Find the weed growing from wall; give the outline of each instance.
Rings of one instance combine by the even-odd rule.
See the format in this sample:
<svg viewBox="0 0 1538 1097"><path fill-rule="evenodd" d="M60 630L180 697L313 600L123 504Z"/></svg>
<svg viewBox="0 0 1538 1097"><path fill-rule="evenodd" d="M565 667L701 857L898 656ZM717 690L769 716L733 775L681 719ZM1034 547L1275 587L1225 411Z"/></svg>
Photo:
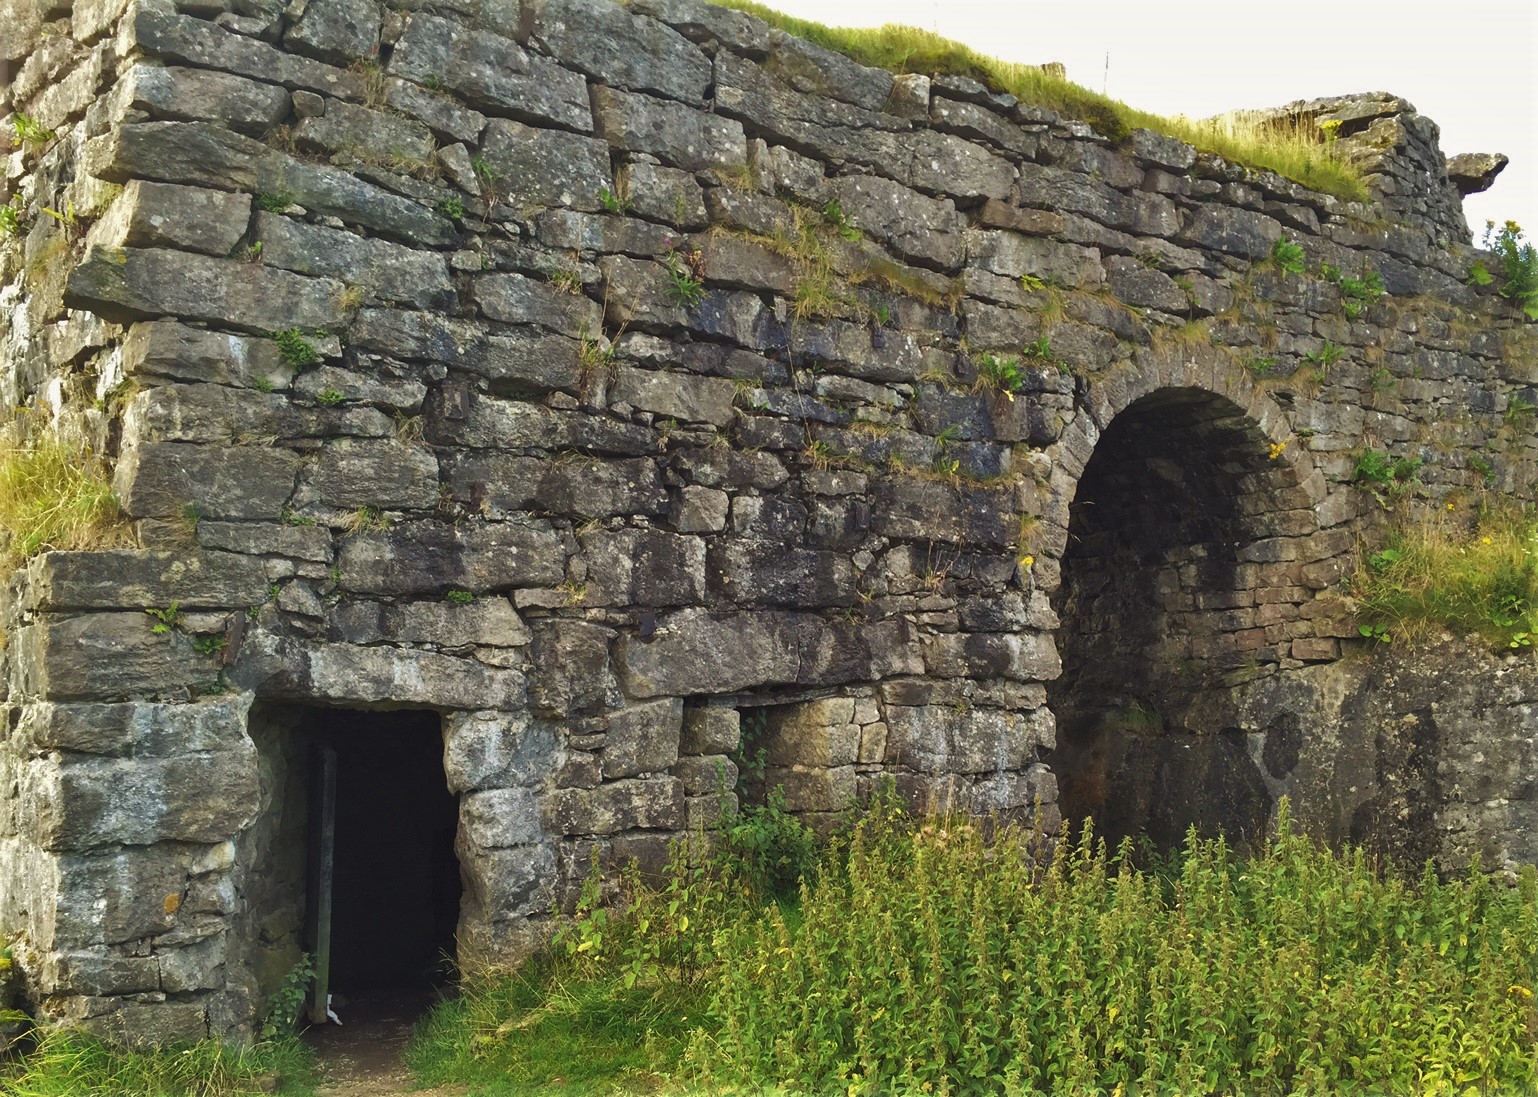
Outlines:
<svg viewBox="0 0 1538 1097"><path fill-rule="evenodd" d="M108 474L99 458L50 437L26 446L0 443L0 551L8 568L45 549L89 549L127 543L128 536Z"/></svg>

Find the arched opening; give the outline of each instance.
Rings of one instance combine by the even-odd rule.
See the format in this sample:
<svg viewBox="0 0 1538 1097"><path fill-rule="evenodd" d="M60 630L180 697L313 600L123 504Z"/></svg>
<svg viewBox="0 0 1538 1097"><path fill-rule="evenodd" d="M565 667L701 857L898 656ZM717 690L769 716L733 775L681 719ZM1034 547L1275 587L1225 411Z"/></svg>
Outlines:
<svg viewBox="0 0 1538 1097"><path fill-rule="evenodd" d="M1298 586L1296 549L1288 535L1303 534L1311 516L1297 498L1296 475L1256 424L1228 399L1196 388L1164 388L1136 401L1114 418L1100 438L1076 488L1055 608L1062 619L1059 646L1065 670L1048 694L1058 721L1058 744L1053 758L1065 819L1076 828L1086 816L1109 841L1143 835L1162 847L1178 844L1191 823L1210 834L1219 828L1240 844L1261 835L1273 807L1273 794L1249 736L1225 724L1223 698L1232 687L1276 669L1286 646L1286 623L1306 593Z"/></svg>

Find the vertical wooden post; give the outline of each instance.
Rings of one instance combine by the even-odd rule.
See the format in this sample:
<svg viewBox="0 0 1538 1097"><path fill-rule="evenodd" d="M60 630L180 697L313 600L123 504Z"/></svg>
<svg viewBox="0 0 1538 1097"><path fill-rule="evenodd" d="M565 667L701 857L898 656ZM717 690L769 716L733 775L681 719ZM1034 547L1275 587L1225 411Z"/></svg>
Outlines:
<svg viewBox="0 0 1538 1097"><path fill-rule="evenodd" d="M315 903L312 917L315 973L314 988L309 1011L309 1020L315 1024L327 1023L332 924L332 905L334 872L337 754L331 746L322 744L317 752L320 766L318 798L319 824L314 830L315 844L312 850L312 871L315 883Z"/></svg>

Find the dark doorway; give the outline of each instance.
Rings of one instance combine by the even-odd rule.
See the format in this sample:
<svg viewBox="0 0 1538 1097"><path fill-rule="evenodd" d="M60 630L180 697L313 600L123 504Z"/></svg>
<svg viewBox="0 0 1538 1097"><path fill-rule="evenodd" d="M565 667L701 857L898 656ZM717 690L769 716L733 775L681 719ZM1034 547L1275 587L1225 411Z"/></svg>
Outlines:
<svg viewBox="0 0 1538 1097"><path fill-rule="evenodd" d="M331 917L330 989L349 996L429 988L451 978L461 886L454 846L458 804L447 788L443 773L441 718L434 712L321 710L311 714L316 749L335 751L335 817ZM312 819L312 844L318 836Z"/></svg>
<svg viewBox="0 0 1538 1097"><path fill-rule="evenodd" d="M1191 823L1208 835L1220 829L1241 845L1262 833L1272 805L1243 733L1233 729L1223 706L1231 686L1276 668L1279 650L1267 631L1257 592L1290 582L1250 546L1275 533L1275 513L1287 491L1275 452L1241 409L1227 400L1197 389L1167 389L1134 402L1106 427L1079 482L1071 508L1062 584L1053 602L1061 618L1062 675L1048 690L1058 722L1058 745L1053 757L1065 819L1075 828L1087 817L1110 843L1141 835L1164 847L1178 845Z"/></svg>

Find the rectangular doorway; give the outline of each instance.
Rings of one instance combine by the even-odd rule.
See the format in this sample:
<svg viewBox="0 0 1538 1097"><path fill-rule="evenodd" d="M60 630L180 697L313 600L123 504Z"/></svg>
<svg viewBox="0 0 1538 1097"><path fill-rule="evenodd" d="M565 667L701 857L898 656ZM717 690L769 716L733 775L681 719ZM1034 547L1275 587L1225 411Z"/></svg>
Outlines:
<svg viewBox="0 0 1538 1097"><path fill-rule="evenodd" d="M313 956L317 975L307 1015L313 1022L324 1019L327 994L352 1001L381 997L420 997L424 1002L454 978L455 938L462 886L454 845L459 809L444 777L441 715L427 710L370 710L264 705L252 712L251 731L263 761L263 817L255 825L248 873L253 957L278 955L296 960L301 951ZM252 963L255 982L270 984L281 962Z"/></svg>

